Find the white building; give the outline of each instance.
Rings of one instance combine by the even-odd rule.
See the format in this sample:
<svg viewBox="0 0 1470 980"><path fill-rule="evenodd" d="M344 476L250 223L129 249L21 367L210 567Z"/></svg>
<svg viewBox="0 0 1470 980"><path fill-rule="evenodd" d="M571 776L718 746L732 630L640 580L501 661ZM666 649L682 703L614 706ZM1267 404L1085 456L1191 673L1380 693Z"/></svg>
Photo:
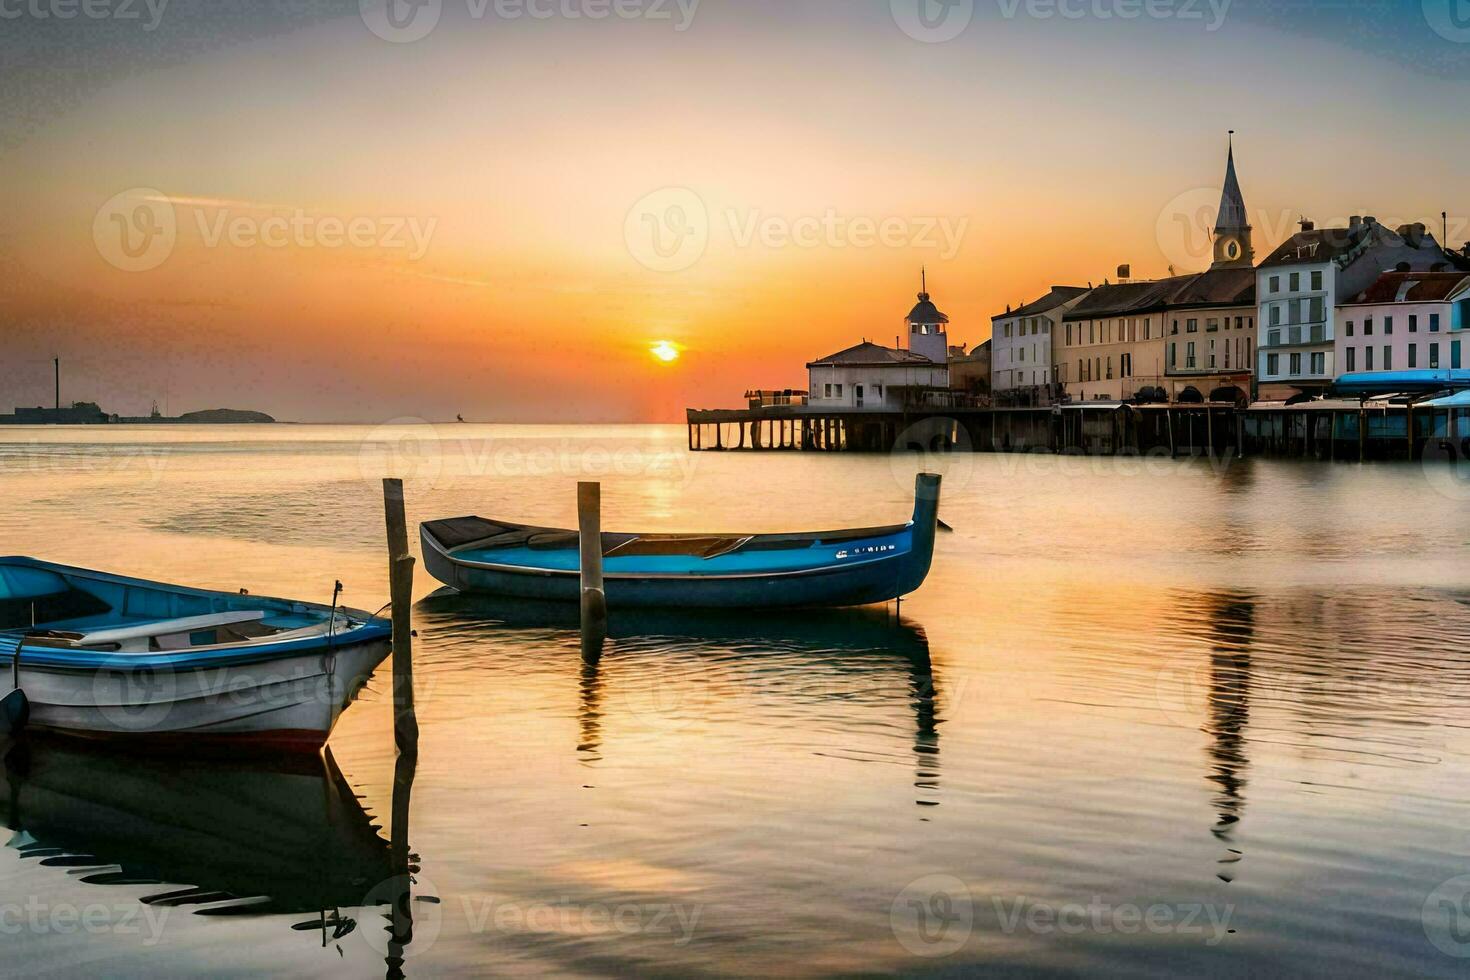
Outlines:
<svg viewBox="0 0 1470 980"><path fill-rule="evenodd" d="M1463 340L1470 335L1470 272L1461 270L1420 273L1395 271L1381 275L1372 285L1339 307L1338 316L1341 326L1334 349L1340 374L1416 370L1462 369L1464 364Z"/></svg>
<svg viewBox="0 0 1470 980"><path fill-rule="evenodd" d="M1054 286L1041 298L992 318L991 363L992 390L997 394L1047 386L1055 381L1052 370L1052 335L1061 323L1063 314L1072 309L1089 291L1088 287Z"/></svg>
<svg viewBox="0 0 1470 980"><path fill-rule="evenodd" d="M867 341L807 364L809 375L809 405L822 409L842 408L871 410L898 409L917 399L925 389L949 390L947 316L937 309L925 288L918 295L918 302L905 318L905 334L908 339L908 349L888 347Z"/></svg>
<svg viewBox="0 0 1470 980"><path fill-rule="evenodd" d="M1346 228L1317 229L1305 220L1300 231L1277 247L1257 268L1258 335L1257 372L1260 399L1280 400L1301 392L1323 392L1343 370L1337 361L1340 315L1338 304L1367 290L1385 271L1396 270L1419 272L1449 268L1449 257L1422 225L1404 225L1394 232L1372 218L1354 216Z"/></svg>

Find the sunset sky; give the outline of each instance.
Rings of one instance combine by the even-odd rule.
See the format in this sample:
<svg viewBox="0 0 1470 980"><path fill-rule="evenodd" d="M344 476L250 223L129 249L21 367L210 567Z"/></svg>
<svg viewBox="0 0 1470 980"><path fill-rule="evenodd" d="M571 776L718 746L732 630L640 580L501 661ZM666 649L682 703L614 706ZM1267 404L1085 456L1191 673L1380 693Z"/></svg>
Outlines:
<svg viewBox="0 0 1470 980"><path fill-rule="evenodd" d="M1337 5L1155 0L1168 17L1128 16L1143 0L976 0L968 27L939 41L969 9L925 0L595 0L448 0L417 11L439 17L424 37L401 41L371 3L134 2L138 19L49 16L55 0L5 0L0 35L6 89L0 110L0 322L0 407L51 403L50 358L65 362L64 400L88 398L123 414L233 406L306 422L465 418L477 421L677 420L683 407L735 405L746 387L805 386L804 362L868 337L891 344L927 265L934 301L951 316L951 343L983 342L992 315L1057 283L1099 282L1126 261L1141 278L1201 267L1209 249L1179 229L1218 196L1230 128L1260 257L1304 214L1320 222L1371 213L1387 224L1449 216L1451 243L1470 240L1470 175L1464 107L1470 104L1470 22L1445 0ZM928 22L908 17L915 3L934 4Z"/></svg>

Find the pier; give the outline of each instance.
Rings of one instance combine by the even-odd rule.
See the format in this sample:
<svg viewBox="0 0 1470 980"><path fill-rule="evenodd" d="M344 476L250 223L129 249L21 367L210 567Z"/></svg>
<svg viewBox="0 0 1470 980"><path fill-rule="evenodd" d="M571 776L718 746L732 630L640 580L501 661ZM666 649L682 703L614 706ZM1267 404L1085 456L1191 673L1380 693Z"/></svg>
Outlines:
<svg viewBox="0 0 1470 980"><path fill-rule="evenodd" d="M1147 404L1096 402L1037 408L937 408L899 411L824 411L802 406L771 406L744 409L686 410L689 451L889 452L906 451L1048 452L1093 455L1159 455L1173 457L1247 455L1345 460L1421 459L1427 450L1451 458L1470 458L1470 404L1445 406L1372 399L1305 402L1295 405L1262 402L1243 409L1231 403Z"/></svg>

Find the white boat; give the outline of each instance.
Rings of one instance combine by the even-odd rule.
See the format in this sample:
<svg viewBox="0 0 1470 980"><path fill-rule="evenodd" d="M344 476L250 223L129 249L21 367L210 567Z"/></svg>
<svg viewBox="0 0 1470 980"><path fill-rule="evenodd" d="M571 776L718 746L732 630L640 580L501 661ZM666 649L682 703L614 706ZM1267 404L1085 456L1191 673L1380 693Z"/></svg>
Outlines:
<svg viewBox="0 0 1470 980"><path fill-rule="evenodd" d="M390 651L391 624L364 612L320 604L174 586L19 557L0 558L0 669L24 695L27 727L92 738L176 741L186 749L222 743L315 751L324 744L340 716Z"/></svg>

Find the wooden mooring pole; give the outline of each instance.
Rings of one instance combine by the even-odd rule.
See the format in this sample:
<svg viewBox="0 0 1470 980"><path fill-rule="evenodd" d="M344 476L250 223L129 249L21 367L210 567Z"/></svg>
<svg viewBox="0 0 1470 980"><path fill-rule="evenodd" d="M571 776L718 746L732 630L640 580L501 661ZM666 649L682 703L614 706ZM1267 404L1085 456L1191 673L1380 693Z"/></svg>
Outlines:
<svg viewBox="0 0 1470 980"><path fill-rule="evenodd" d="M390 579L390 596L392 608L392 664L395 743L402 754L417 754L418 727L416 719L413 677L411 612L414 559L409 555L402 480L389 478L384 480L384 496Z"/></svg>
<svg viewBox="0 0 1470 980"><path fill-rule="evenodd" d="M603 553L600 514L600 484L595 482L580 482L578 486L578 511L581 589L581 645L584 659L595 659L600 654L607 632L607 609L603 572Z"/></svg>

